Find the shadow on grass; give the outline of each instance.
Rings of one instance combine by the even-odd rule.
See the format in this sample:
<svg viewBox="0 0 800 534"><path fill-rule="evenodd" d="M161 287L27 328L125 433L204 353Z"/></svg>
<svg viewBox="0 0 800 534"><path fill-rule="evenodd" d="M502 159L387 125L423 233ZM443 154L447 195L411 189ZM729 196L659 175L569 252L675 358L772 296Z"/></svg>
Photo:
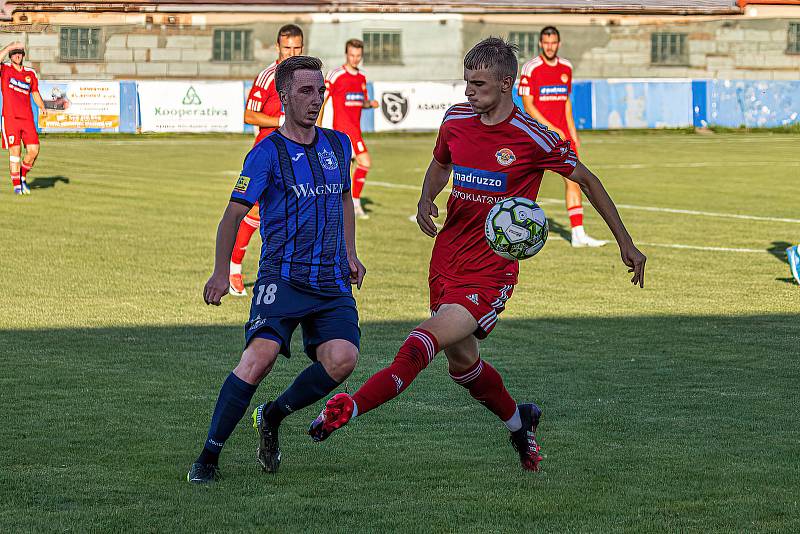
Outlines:
<svg viewBox="0 0 800 534"><path fill-rule="evenodd" d="M563 239L569 243L571 243L571 228L568 228L564 225L553 219L548 219L549 227L549 231L551 235L556 234Z"/></svg>
<svg viewBox="0 0 800 534"><path fill-rule="evenodd" d="M786 249L792 246L794 244L784 241L773 241L771 246L766 250L779 261L788 265L788 260L786 252Z"/></svg>
<svg viewBox="0 0 800 534"><path fill-rule="evenodd" d="M65 184L70 184L70 179L66 177L59 175L58 176L44 177L38 177L33 180L29 182L29 189L39 189L54 188L57 183L61 182Z"/></svg>

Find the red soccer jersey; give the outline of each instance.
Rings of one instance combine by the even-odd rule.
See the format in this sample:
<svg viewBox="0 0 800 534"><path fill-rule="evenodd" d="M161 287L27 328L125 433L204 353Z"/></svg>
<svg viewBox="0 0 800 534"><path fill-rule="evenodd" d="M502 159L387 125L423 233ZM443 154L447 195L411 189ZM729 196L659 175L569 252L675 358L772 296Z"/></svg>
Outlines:
<svg viewBox="0 0 800 534"><path fill-rule="evenodd" d="M254 111L263 113L268 116L280 116L282 108L279 96L275 86L275 71L279 62L276 61L260 72L256 78L248 96L247 105L247 109ZM259 142L277 128L259 128L259 132L256 138L255 143Z"/></svg>
<svg viewBox="0 0 800 534"><path fill-rule="evenodd" d="M30 99L31 92L38 92L38 77L34 70L24 66L19 71L9 63L3 63L0 67L0 82L2 86L3 107L2 114L5 119L28 120L33 122L33 114Z"/></svg>
<svg viewBox="0 0 800 534"><path fill-rule="evenodd" d="M533 96L535 106L549 122L561 130L569 137L566 113L566 103L571 92L572 76L572 66L570 62L561 58L556 58L556 66L549 66L540 55L525 63L522 69L518 90L520 96Z"/></svg>
<svg viewBox="0 0 800 534"><path fill-rule="evenodd" d="M453 187L447 206L447 217L433 248L430 271L431 278L438 275L448 278L475 282L505 280L510 284L516 284L519 263L501 257L491 250L485 238L484 229L486 216L495 203L509 197L519 196L536 200L544 170L551 170L568 177L574 170L577 159L568 141L559 139L557 135L516 108L504 122L491 126L485 125L467 102L452 107L446 112L432 156L439 162L453 165Z"/></svg>
<svg viewBox="0 0 800 534"><path fill-rule="evenodd" d="M333 129L346 132L354 130L360 132L360 120L364 102L368 100L366 76L360 71L352 75L342 66L329 72L325 82L329 94L333 102Z"/></svg>

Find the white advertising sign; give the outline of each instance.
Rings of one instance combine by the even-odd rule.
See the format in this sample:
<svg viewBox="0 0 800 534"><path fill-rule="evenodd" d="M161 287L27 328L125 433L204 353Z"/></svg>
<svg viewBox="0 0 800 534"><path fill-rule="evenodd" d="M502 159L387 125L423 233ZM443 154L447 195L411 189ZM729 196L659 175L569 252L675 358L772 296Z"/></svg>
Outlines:
<svg viewBox="0 0 800 534"><path fill-rule="evenodd" d="M466 98L464 94L465 82L446 83L440 82L376 82L373 84L375 97L381 106L375 110L374 126L376 131L410 130L423 131L437 130L447 109L455 104L465 102Z"/></svg>
<svg viewBox="0 0 800 534"><path fill-rule="evenodd" d="M138 87L141 121L141 132L243 132L244 99L242 82L139 82Z"/></svg>
<svg viewBox="0 0 800 534"><path fill-rule="evenodd" d="M97 130L104 131L118 131L120 120L120 84L116 82L90 81L41 81L38 87L48 113L39 115L39 128L45 132Z"/></svg>

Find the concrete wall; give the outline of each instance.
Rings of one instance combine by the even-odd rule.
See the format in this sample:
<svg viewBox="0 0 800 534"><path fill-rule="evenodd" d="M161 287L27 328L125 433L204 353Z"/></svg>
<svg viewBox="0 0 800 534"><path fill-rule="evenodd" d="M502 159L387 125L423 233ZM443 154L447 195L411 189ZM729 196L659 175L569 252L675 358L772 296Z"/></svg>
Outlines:
<svg viewBox="0 0 800 534"><path fill-rule="evenodd" d="M800 80L800 54L786 54L788 23L800 21L800 5L794 10L784 10L767 18L742 16L724 18L702 17L623 17L575 15L494 15L481 17L452 14L207 14L85 14L81 13L29 14L23 23L20 13L15 14L16 23L0 26L0 45L16 39L25 42L29 51L26 60L46 78L60 79L252 79L264 65L275 59L274 39L278 28L289 21L300 24L306 33L307 53L321 57L329 69L343 62L343 44L348 38L361 36L362 31L386 29L402 31L402 65L364 65L370 79L378 81L453 80L462 77L461 61L466 50L481 38L491 35L507 36L512 31L538 31L544 24L557 23L562 33L562 55L574 62L577 78L621 78L638 77ZM70 62L59 59L59 30L62 25L103 27L102 60L94 62ZM253 30L254 60L230 63L212 61L213 32L214 28L239 28ZM650 65L650 34L655 31L688 33L688 64L679 66Z"/></svg>

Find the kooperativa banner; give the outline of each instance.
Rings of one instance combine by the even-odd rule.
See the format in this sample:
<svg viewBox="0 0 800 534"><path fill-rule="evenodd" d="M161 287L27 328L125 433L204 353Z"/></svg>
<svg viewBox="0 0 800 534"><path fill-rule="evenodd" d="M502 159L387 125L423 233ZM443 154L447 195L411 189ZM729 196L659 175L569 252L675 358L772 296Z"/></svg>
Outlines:
<svg viewBox="0 0 800 534"><path fill-rule="evenodd" d="M243 129L244 104L243 97L243 85L241 81L227 82L138 82L138 90L142 132L228 132L241 133Z"/></svg>

